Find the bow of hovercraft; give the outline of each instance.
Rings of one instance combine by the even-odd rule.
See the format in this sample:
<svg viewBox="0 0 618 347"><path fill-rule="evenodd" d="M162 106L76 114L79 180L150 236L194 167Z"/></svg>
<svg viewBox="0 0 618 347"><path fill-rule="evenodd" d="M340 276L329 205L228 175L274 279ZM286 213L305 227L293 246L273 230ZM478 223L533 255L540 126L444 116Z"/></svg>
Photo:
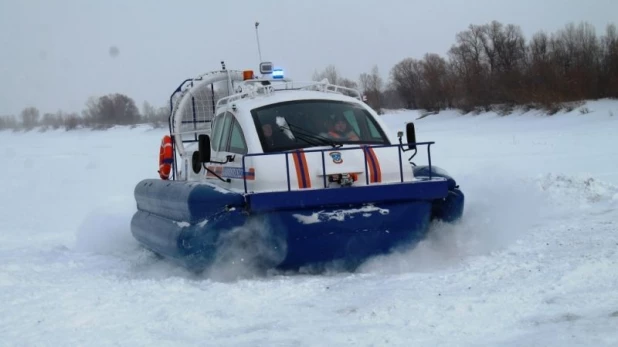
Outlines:
<svg viewBox="0 0 618 347"><path fill-rule="evenodd" d="M463 211L463 194L452 185L452 178L435 174L410 182L330 189L249 193L236 192L206 183L176 181L144 180L137 185L135 192L138 210L133 217L131 227L134 237L149 249L190 269L200 271L217 262L250 262L262 268L295 269L305 265L338 261L352 269L370 256L387 253L397 247L413 245L425 237L431 221L437 219L452 221L458 219Z"/></svg>

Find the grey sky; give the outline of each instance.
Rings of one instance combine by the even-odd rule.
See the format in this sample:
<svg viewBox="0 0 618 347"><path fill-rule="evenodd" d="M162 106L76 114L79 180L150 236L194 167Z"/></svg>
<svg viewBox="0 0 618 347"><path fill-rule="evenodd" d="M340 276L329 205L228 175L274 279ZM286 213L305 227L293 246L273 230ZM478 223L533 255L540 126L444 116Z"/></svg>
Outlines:
<svg viewBox="0 0 618 347"><path fill-rule="evenodd" d="M359 75L377 64L384 78L395 63L406 57L420 58L425 52L445 53L455 41L456 32L465 30L469 24L484 24L492 20L520 25L527 38L539 30L553 32L569 22L587 21L597 27L597 34L602 34L609 23L617 23L618 1L614 0L380 0L286 0L183 1L131 0L0 0L0 114L18 114L25 106L37 106L42 112L69 111L81 112L88 97L120 92L132 97L140 108L144 100L158 106L165 105L174 88L183 80L220 67L222 59L230 69L257 68L258 58L254 24L258 20L263 58L284 68L288 77L308 81L315 70L334 63L342 75L357 80ZM110 47L118 47L118 56L110 56Z"/></svg>

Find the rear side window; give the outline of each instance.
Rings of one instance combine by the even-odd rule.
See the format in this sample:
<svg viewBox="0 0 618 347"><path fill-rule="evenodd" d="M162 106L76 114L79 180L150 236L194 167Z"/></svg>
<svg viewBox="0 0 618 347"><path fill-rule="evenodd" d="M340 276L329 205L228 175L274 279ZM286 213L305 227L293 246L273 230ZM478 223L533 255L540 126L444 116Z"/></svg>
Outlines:
<svg viewBox="0 0 618 347"><path fill-rule="evenodd" d="M343 112L343 114L346 119L355 132L357 134L361 134L361 131L353 110L348 110Z"/></svg>
<svg viewBox="0 0 618 347"><path fill-rule="evenodd" d="M243 155L247 153L247 147L243 132L241 128L239 123L234 119L232 124L232 128L228 151L234 153L243 154Z"/></svg>
<svg viewBox="0 0 618 347"><path fill-rule="evenodd" d="M223 125L221 131L221 137L216 150L221 151L226 151L228 147L230 135L230 131L231 125L233 118L232 114L228 112L227 111L223 120Z"/></svg>
<svg viewBox="0 0 618 347"><path fill-rule="evenodd" d="M368 128L369 128L370 136L374 139L378 140L382 138L381 134L380 133L373 122L367 122Z"/></svg>
<svg viewBox="0 0 618 347"><path fill-rule="evenodd" d="M221 138L221 129L223 125L224 117L224 113L220 114L215 117L211 133L212 135L211 144L212 142L212 148L215 152L219 150L219 142Z"/></svg>

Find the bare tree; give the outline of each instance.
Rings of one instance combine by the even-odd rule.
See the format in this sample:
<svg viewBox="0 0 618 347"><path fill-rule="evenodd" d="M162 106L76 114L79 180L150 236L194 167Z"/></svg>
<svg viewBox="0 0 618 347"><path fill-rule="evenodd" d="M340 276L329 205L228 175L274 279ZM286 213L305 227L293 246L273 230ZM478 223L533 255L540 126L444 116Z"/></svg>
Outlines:
<svg viewBox="0 0 618 347"><path fill-rule="evenodd" d="M340 77L337 84L339 85L347 88L358 89L358 83L352 80L345 78L342 77L341 79Z"/></svg>
<svg viewBox="0 0 618 347"><path fill-rule="evenodd" d="M552 47L552 64L557 70L557 74L560 80L558 88L562 99L569 101L593 97L597 93L596 89L597 85L600 50L598 40L592 26L586 23L580 23L577 27L574 23L570 23L553 35L549 45Z"/></svg>
<svg viewBox="0 0 618 347"><path fill-rule="evenodd" d="M382 93L383 107L387 109L397 109L406 108L406 104L404 102L401 98L399 93L390 83Z"/></svg>
<svg viewBox="0 0 618 347"><path fill-rule="evenodd" d="M524 37L520 27L510 24L505 26L498 22L494 21L484 26L484 33L486 37L484 40L485 53L489 68L487 83L489 84L489 90L487 91L491 97L491 102L514 104L517 100L517 94L522 89L521 78L522 71L525 66L526 52L526 45Z"/></svg>
<svg viewBox="0 0 618 347"><path fill-rule="evenodd" d="M167 126L169 118L170 113L170 109L166 106L161 106L163 107L155 108L153 107L154 114L153 112L148 121L148 122L156 128L160 128L166 126Z"/></svg>
<svg viewBox="0 0 618 347"><path fill-rule="evenodd" d="M144 121L149 122L149 123L154 121L156 117L156 111L155 107L151 105L148 101L144 101L143 105L142 106L142 111L141 113L144 120Z"/></svg>
<svg viewBox="0 0 618 347"><path fill-rule="evenodd" d="M23 128L27 130L31 130L33 128L38 125L38 123L40 115L39 110L35 107L28 107L24 109L23 109L21 113L22 124Z"/></svg>
<svg viewBox="0 0 618 347"><path fill-rule="evenodd" d="M552 53L549 36L544 32L538 32L532 38L528 46L528 64L526 72L526 88L522 93L522 98L526 101L540 103L547 105L556 98L554 94L556 86L556 77L552 63Z"/></svg>
<svg viewBox="0 0 618 347"><path fill-rule="evenodd" d="M599 84L601 97L618 97L618 36L615 24L611 24L606 27L606 33L601 39L600 77Z"/></svg>
<svg viewBox="0 0 618 347"><path fill-rule="evenodd" d="M60 126L61 122L58 118L56 114L50 113L45 113L42 118L41 122L42 128L43 126L42 130L55 129L56 129Z"/></svg>
<svg viewBox="0 0 618 347"><path fill-rule="evenodd" d="M380 113L382 106L382 101L383 81L379 74L377 65L374 65L370 73L362 73L360 76L360 86L367 99L367 103L375 110Z"/></svg>
<svg viewBox="0 0 618 347"><path fill-rule="evenodd" d="M313 81L322 81L325 79L327 79L329 83L340 86L344 87L358 90L358 84L354 81L350 79L341 76L334 65L328 65L324 70L320 71L315 71L313 75ZM355 92L342 91L343 94L350 96L355 96Z"/></svg>
<svg viewBox="0 0 618 347"><path fill-rule="evenodd" d="M15 130L18 128L18 123L16 117L13 115L9 115L5 116L0 116L0 130L6 129L10 129Z"/></svg>
<svg viewBox="0 0 618 347"><path fill-rule="evenodd" d="M100 97L98 99L90 98L86 104L86 108L83 112L85 119L96 128L108 128L114 125L124 125L135 124L140 121L140 113L133 100L127 96L122 94L112 94Z"/></svg>
<svg viewBox="0 0 618 347"><path fill-rule="evenodd" d="M421 62L421 73L422 79L421 90L422 102L421 107L431 110L438 110L444 108L449 107L451 98L448 92L447 85L447 63L445 59L436 54L426 54L424 58Z"/></svg>
<svg viewBox="0 0 618 347"><path fill-rule="evenodd" d="M64 116L64 126L67 131L76 129L82 123L83 123L84 119L79 117L80 116L76 113L70 113Z"/></svg>
<svg viewBox="0 0 618 347"><path fill-rule="evenodd" d="M404 103L406 108L413 109L418 107L418 102L417 98L420 94L421 82L421 67L420 62L412 58L405 58L394 66L393 67L390 72L390 83L392 87L399 95L399 96Z"/></svg>
<svg viewBox="0 0 618 347"><path fill-rule="evenodd" d="M328 82L332 84L339 85L340 83L339 79L340 79L339 73L334 65L329 65L321 71L315 71L313 75L313 80L316 81L321 81L326 78Z"/></svg>
<svg viewBox="0 0 618 347"><path fill-rule="evenodd" d="M475 25L470 25L468 30L461 32L456 35L456 44L452 46L448 53L453 69L457 74L457 81L460 85L459 92L456 105L466 110L470 110L475 106L481 106L488 107L490 103L490 96L487 91L491 88L487 82L488 68L484 58L484 48L483 43L485 39L483 26Z"/></svg>

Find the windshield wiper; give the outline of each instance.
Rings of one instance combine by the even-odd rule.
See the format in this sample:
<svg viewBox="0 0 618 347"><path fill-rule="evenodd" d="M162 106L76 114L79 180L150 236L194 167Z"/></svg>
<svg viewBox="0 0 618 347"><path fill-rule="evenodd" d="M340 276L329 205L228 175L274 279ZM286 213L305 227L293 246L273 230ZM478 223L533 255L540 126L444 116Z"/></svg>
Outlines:
<svg viewBox="0 0 618 347"><path fill-rule="evenodd" d="M301 127L293 125L288 123L289 128L294 131L294 134L302 140L312 145L316 146L321 144L326 145L337 148L342 146L343 144L328 138L311 132Z"/></svg>

